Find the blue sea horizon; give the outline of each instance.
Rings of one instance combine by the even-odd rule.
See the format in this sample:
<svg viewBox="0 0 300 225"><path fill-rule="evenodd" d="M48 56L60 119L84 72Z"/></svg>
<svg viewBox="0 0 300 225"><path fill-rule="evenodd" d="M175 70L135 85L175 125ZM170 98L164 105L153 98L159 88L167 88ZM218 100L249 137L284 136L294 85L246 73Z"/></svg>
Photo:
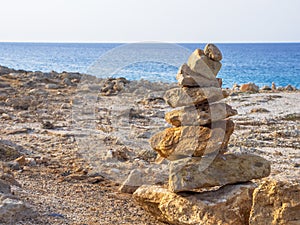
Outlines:
<svg viewBox="0 0 300 225"><path fill-rule="evenodd" d="M216 43L223 54L222 67L218 75L223 81L223 87L231 87L235 83L241 84L251 82L255 83L259 86L270 85L273 81L278 86L285 86L290 84L300 89L300 43ZM114 51L119 47L127 44L125 43L46 43L12 42L0 42L0 65L12 68L33 71L37 71L48 72L53 70L59 72L65 71L72 72L88 73L93 65L107 53ZM139 61L121 68L111 73L107 74L107 77L124 77L130 80L146 79L151 81L176 82L175 78L179 65L169 64L160 60ZM161 45L158 43L152 43L153 49L156 58L159 59L172 54L176 57L176 52L170 50L174 47L166 48L169 44ZM178 47L184 49L190 53L197 48L204 49L205 43L177 43ZM139 52L135 51L135 58L139 58ZM185 61L180 62L182 65Z"/></svg>

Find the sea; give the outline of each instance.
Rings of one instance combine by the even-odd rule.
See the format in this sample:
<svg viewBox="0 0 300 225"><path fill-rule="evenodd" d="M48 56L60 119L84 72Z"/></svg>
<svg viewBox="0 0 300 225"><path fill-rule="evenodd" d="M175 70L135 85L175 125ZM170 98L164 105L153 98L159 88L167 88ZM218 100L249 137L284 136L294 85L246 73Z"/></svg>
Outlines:
<svg viewBox="0 0 300 225"><path fill-rule="evenodd" d="M151 81L176 82L175 78L179 67L187 61L189 55L197 48L204 49L205 43L177 43L179 44L150 42L144 43L35 43L19 43L0 42L0 65L16 69L47 72L53 71L60 72L77 72L94 75L102 78L111 77L124 77L130 80L146 79ZM218 75L223 81L223 87L232 87L234 83L240 84L245 83L252 82L261 87L275 82L276 86L285 86L290 84L300 89L300 43L215 43L223 53L222 67Z"/></svg>

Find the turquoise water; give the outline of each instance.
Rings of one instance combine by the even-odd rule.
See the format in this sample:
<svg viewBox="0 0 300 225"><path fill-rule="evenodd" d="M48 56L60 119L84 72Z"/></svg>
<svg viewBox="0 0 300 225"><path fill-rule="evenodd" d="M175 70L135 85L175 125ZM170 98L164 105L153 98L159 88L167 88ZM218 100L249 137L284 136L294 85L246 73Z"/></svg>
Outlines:
<svg viewBox="0 0 300 225"><path fill-rule="evenodd" d="M290 83L300 89L300 43L270 43L266 44L217 44L223 53L222 68L217 77L223 78L224 87L231 87L235 82L241 84L241 83L254 82L260 86L269 85L273 82L278 86L285 86ZM109 58L110 61L119 60L118 48L126 45L122 44L98 43L93 44L79 43L0 43L0 65L16 69L48 72L52 70L59 72L65 71L87 73L92 71L91 66L98 62L109 53L115 53L114 57ZM108 77L113 76L122 76L132 80L144 78L149 80L174 81L178 68L186 59L186 55L190 54L195 48L204 48L205 44L189 44L169 45L151 44L144 50L153 55L148 62L142 56L142 52L137 49L131 52L126 55L126 51L122 56L125 60L131 57L135 59L142 58L140 62L135 62L123 67L103 75ZM173 64L167 62L173 60ZM160 60L168 58L165 61ZM174 61L177 56L180 56Z"/></svg>

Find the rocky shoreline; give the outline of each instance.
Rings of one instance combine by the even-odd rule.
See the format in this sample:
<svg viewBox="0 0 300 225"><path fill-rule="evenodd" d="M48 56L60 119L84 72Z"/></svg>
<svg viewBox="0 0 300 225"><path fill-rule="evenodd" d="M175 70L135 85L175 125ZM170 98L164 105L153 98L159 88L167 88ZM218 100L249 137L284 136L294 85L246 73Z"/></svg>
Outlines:
<svg viewBox="0 0 300 225"><path fill-rule="evenodd" d="M53 71L48 73L23 71L0 67L0 158L1 162L0 175L0 223L9 224L162 224L134 203L131 195L123 192L132 192L144 184L165 186L168 176L168 161L156 164L157 153L149 146L148 139L157 133L171 126L164 121L165 114L170 113L171 109L163 98L167 89L175 88L178 84L153 83L146 81L129 81L123 78L97 80L93 85L86 85L94 77L77 73L57 73ZM263 212L271 215L277 210L283 212L276 219L282 223L270 222L269 224L282 224L294 215L284 214L291 209L298 210L300 202L299 197L292 195L299 189L300 165L300 107L297 103L300 96L300 91L290 85L284 88L274 86L259 88L253 84L236 85L231 89L223 89L230 95L224 101L239 112L231 117L235 124L235 130L230 139L228 146L228 153L258 154L271 162L271 176L265 181L253 180L260 188L254 190L253 199L261 204L252 212L265 208ZM76 105L87 99L94 99L92 112L86 111L78 115L87 116L87 120L76 120ZM92 117L93 136L82 129ZM277 191L272 203L268 201L267 195L271 198L270 187ZM262 218L258 216L253 219L253 224L262 224ZM266 192L263 196L257 195L257 191ZM285 204L283 208L276 204L280 201ZM300 219L294 216L295 225ZM267 203L273 207L266 207Z"/></svg>

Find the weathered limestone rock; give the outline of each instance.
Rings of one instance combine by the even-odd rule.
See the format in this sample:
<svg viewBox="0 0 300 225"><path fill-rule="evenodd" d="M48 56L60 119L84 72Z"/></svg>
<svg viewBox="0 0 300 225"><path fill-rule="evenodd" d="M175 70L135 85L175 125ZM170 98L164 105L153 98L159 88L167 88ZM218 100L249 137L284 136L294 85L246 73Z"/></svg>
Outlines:
<svg viewBox="0 0 300 225"><path fill-rule="evenodd" d="M166 91L165 96L164 94L164 99L171 107L176 108L174 107L186 106L197 105L205 102L208 101L211 103L217 101L218 101L224 98L224 96L221 88L217 87L212 87L200 88L196 87L192 88L185 87L181 88L174 88Z"/></svg>
<svg viewBox="0 0 300 225"><path fill-rule="evenodd" d="M21 156L14 160L15 162L19 163L20 166L24 166L26 163L26 159L24 155Z"/></svg>
<svg viewBox="0 0 300 225"><path fill-rule="evenodd" d="M120 192L127 193L132 193L139 187L143 185L143 178L141 170L135 169L133 170L132 170L128 177L124 182L119 189Z"/></svg>
<svg viewBox="0 0 300 225"><path fill-rule="evenodd" d="M4 185L4 187L7 187L7 185L14 185L20 187L21 187L20 183L16 180L15 179L13 175L14 174L3 172L0 168L0 193L2 192L1 188L3 187L3 183ZM6 183L6 185L5 185L4 183Z"/></svg>
<svg viewBox="0 0 300 225"><path fill-rule="evenodd" d="M289 84L290 85L285 86L284 89L286 91L296 91L297 89L297 88Z"/></svg>
<svg viewBox="0 0 300 225"><path fill-rule="evenodd" d="M12 69L9 68L4 66L0 66L0 75L8 74L16 72L16 70Z"/></svg>
<svg viewBox="0 0 300 225"><path fill-rule="evenodd" d="M271 90L272 89L274 92L276 90L276 86L274 82L272 82Z"/></svg>
<svg viewBox="0 0 300 225"><path fill-rule="evenodd" d="M178 84L181 86L186 87L220 87L220 84L218 78L213 77L210 79L199 74L191 70L191 69L187 64L183 64L179 69L178 74L177 72L176 79L178 80Z"/></svg>
<svg viewBox="0 0 300 225"><path fill-rule="evenodd" d="M265 159L259 156L250 154L224 154L216 157L206 168L201 165L203 158L194 158L178 160L171 163L169 181L169 190L174 192L187 191L191 191L195 189L208 187L221 186L228 184L232 184L249 181L253 179L257 179L269 176L270 172L270 163Z"/></svg>
<svg viewBox="0 0 300 225"><path fill-rule="evenodd" d="M11 190L11 185L16 185L20 187L20 184L13 178L12 174L6 173L2 167L0 167L0 224L16 224L17 221L26 216L33 216L32 211L28 205L17 199L17 197L12 195Z"/></svg>
<svg viewBox="0 0 300 225"><path fill-rule="evenodd" d="M217 61L221 61L222 59L222 54L218 47L215 45L210 43L206 45L204 49L204 54L210 58L211 59Z"/></svg>
<svg viewBox="0 0 300 225"><path fill-rule="evenodd" d="M9 184L5 181L1 179L0 180L0 195L3 194L7 194L11 193L11 189Z"/></svg>
<svg viewBox="0 0 300 225"><path fill-rule="evenodd" d="M47 84L45 86L46 89L57 89L61 88L61 86L57 84L51 83Z"/></svg>
<svg viewBox="0 0 300 225"><path fill-rule="evenodd" d="M100 91L102 95L107 96L115 95L119 93L119 92L123 90L127 83L128 85L129 81L124 78L111 78L107 80L106 80L102 87Z"/></svg>
<svg viewBox="0 0 300 225"><path fill-rule="evenodd" d="M205 103L195 107L193 106L187 107L183 107L183 108L171 111L165 114L165 119L168 123L173 125L177 127L180 126L189 126L206 125L216 121L224 119L228 117L233 116L237 114L237 111L227 104L218 102L219 103L213 103L211 104Z"/></svg>
<svg viewBox="0 0 300 225"><path fill-rule="evenodd" d="M214 152L219 151L226 152L227 146L230 136L233 132L234 128L234 123L230 120L222 120L212 123L211 127L195 126L184 126L178 127L168 128L161 132L157 133L150 139L150 143L152 148L159 153L159 155L170 160L175 160L179 158L195 156L197 157Z"/></svg>
<svg viewBox="0 0 300 225"><path fill-rule="evenodd" d="M188 60L187 65L195 72L200 74L205 77L209 79L213 79L217 74L220 70L222 65L220 62L216 61L213 60L206 56L202 50L198 49L196 49L191 55Z"/></svg>
<svg viewBox="0 0 300 225"><path fill-rule="evenodd" d="M11 142L3 140L0 140L0 161L8 161L13 160L17 158L21 155L20 152L21 147L18 146Z"/></svg>
<svg viewBox="0 0 300 225"><path fill-rule="evenodd" d="M299 177L296 181L275 178L266 180L254 191L253 198L253 203L249 221L249 225L262 225L266 224L271 225L300 225L300 182Z"/></svg>
<svg viewBox="0 0 300 225"><path fill-rule="evenodd" d="M264 91L268 91L272 90L271 87L267 86L269 85L265 85L260 89Z"/></svg>
<svg viewBox="0 0 300 225"><path fill-rule="evenodd" d="M257 92L259 91L259 87L253 83L248 83L246 84L242 84L240 87L240 91L245 92Z"/></svg>
<svg viewBox="0 0 300 225"><path fill-rule="evenodd" d="M247 225L251 208L253 191L256 185L248 181L247 183L234 185L227 185L215 191L207 191L199 193L188 193L176 194L158 186L143 186L136 190L133 196L135 201L159 220L175 225L197 225L201 224L206 225L224 224L237 225Z"/></svg>
<svg viewBox="0 0 300 225"><path fill-rule="evenodd" d="M25 217L32 217L33 215L32 209L27 205L21 201L16 199L6 198L4 200L0 200L0 224L14 224L18 221Z"/></svg>
<svg viewBox="0 0 300 225"><path fill-rule="evenodd" d="M136 169L132 170L128 177L124 182L119 189L120 192L127 193L132 193L137 190L140 186L144 185L148 185L163 184L168 182L168 174L169 170L167 166L164 167L160 165L156 170L153 165L152 168L148 168L144 170L142 169Z"/></svg>

